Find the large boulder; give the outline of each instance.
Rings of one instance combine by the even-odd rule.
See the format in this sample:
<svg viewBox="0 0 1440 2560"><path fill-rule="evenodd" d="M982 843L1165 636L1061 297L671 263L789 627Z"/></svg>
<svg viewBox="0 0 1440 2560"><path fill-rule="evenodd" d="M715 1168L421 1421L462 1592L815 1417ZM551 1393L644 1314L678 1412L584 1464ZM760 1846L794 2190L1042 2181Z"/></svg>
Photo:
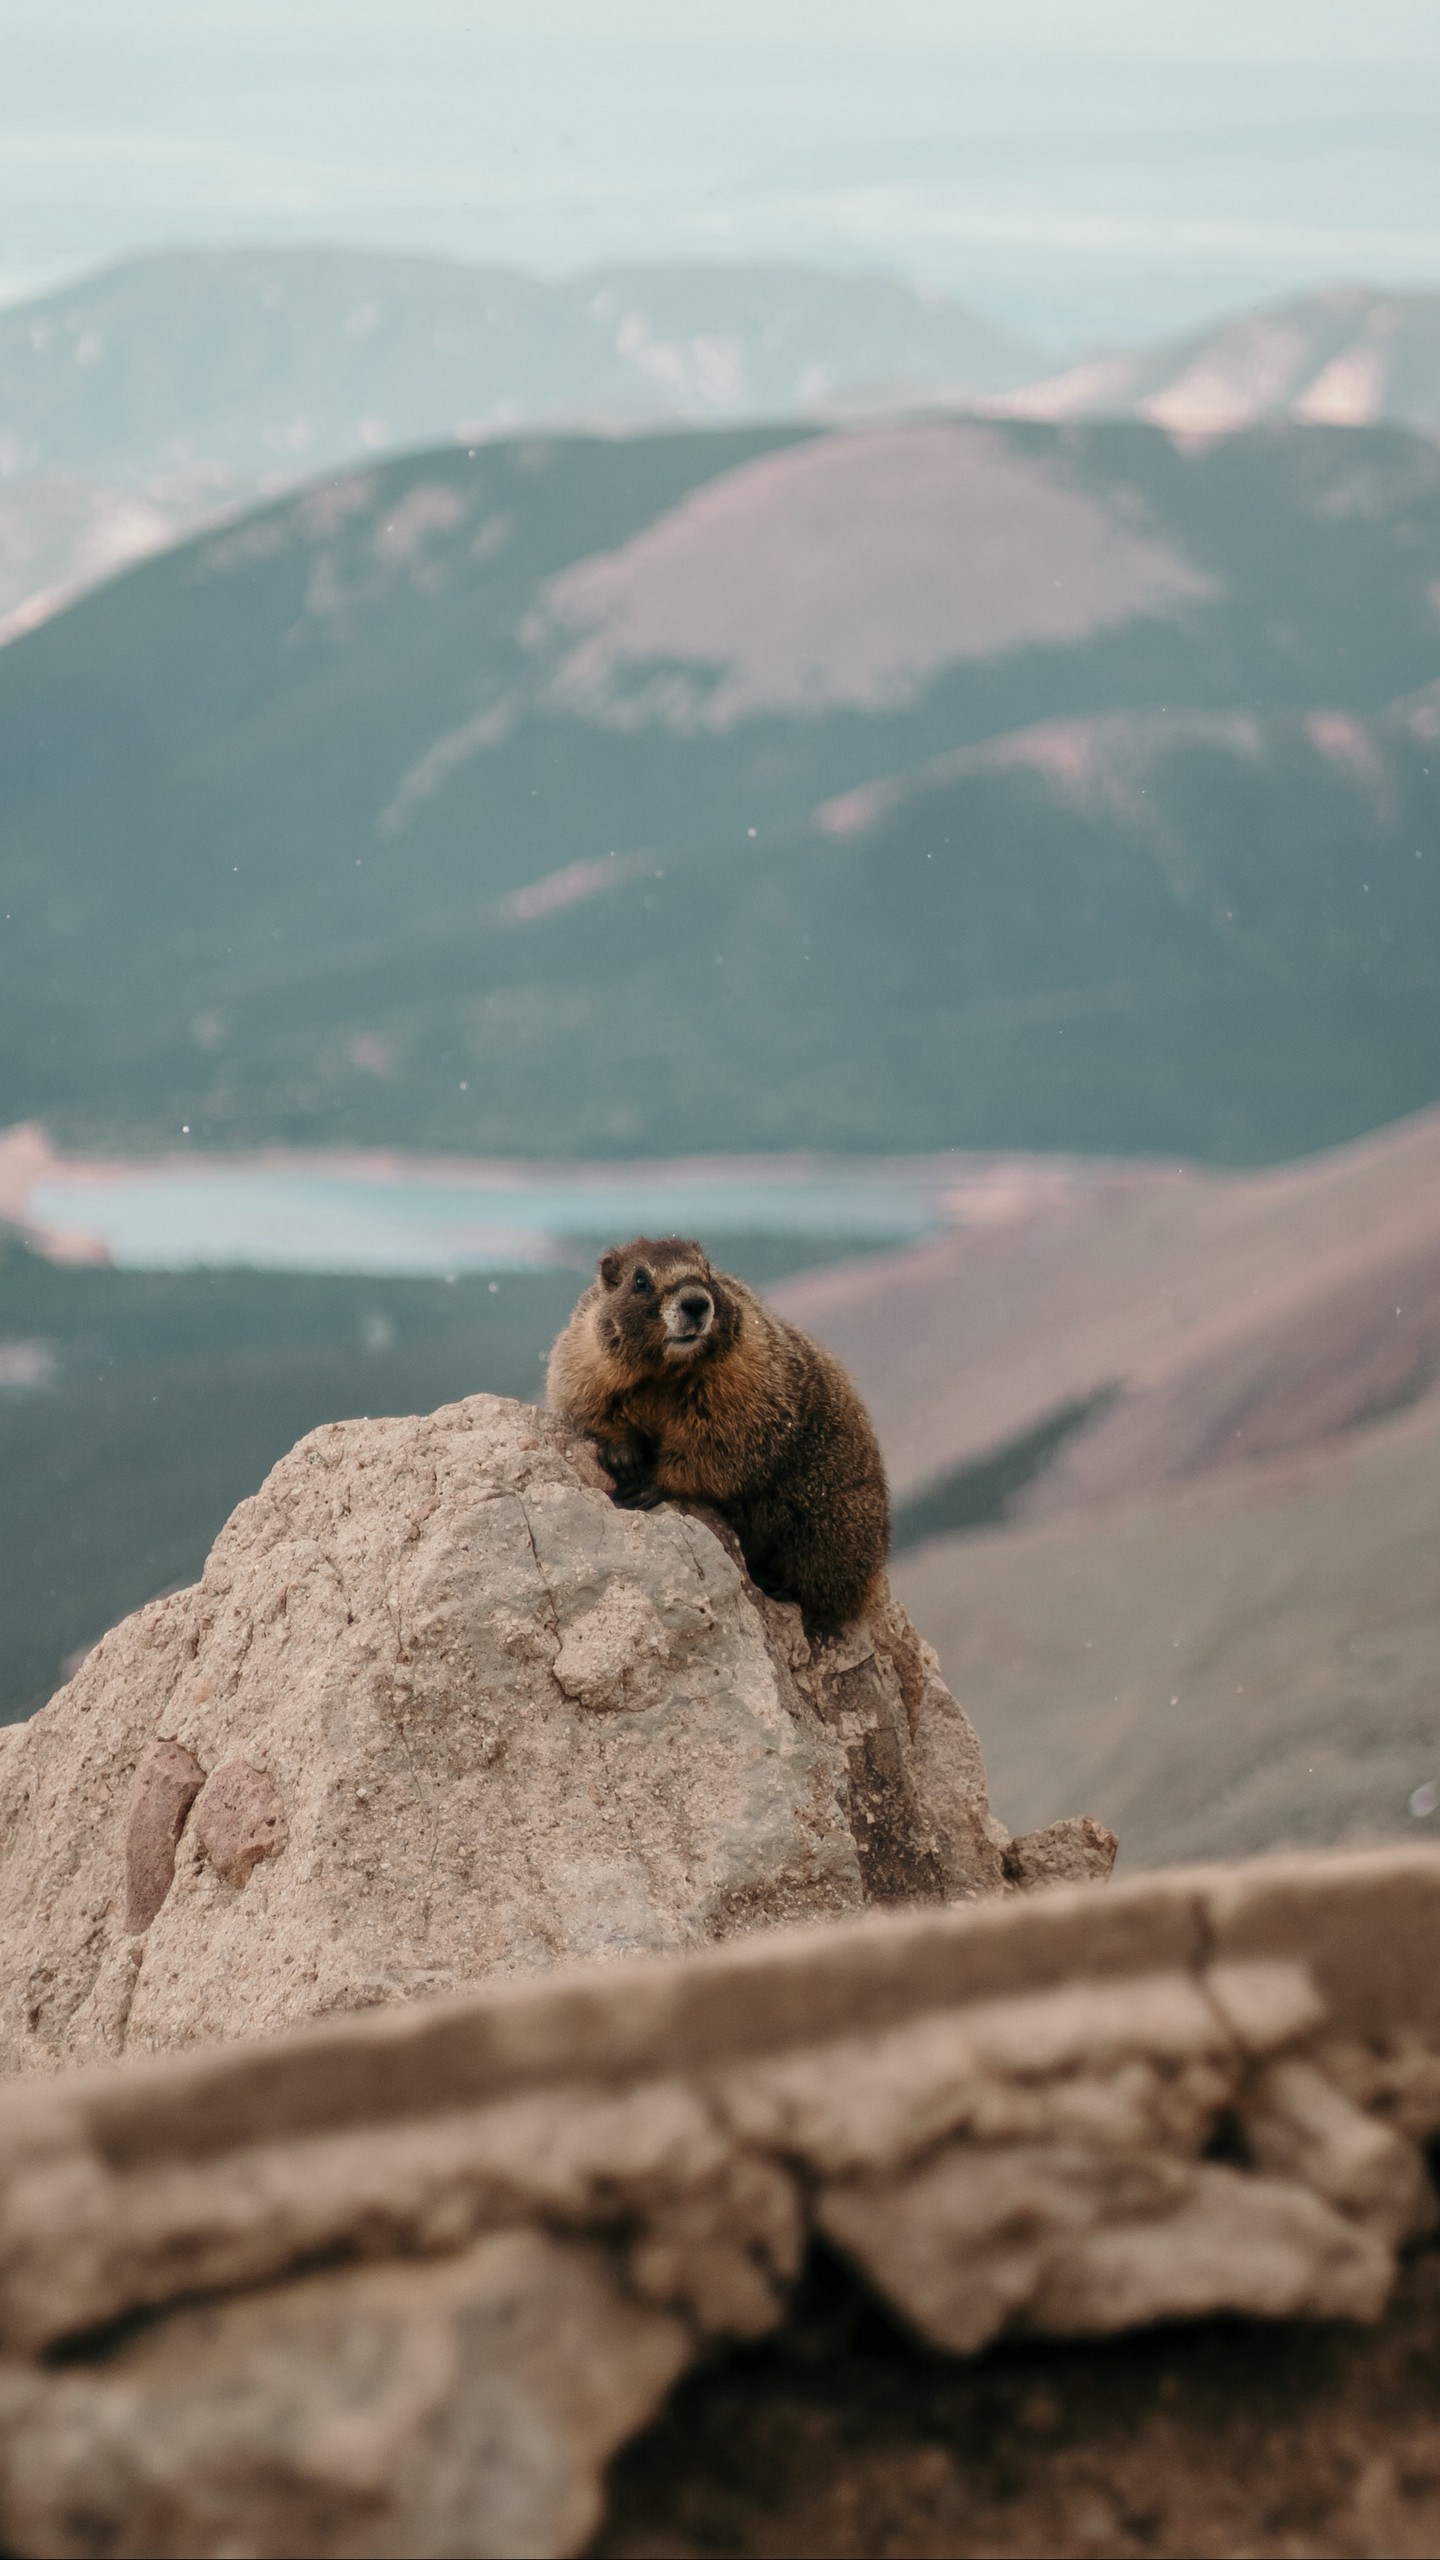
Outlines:
<svg viewBox="0 0 1440 2560"><path fill-rule="evenodd" d="M570 1959L681 1951L775 1920L845 1914L872 1902L954 1902L1004 1889L1006 1836L989 1815L976 1737L909 1622L889 1600L833 1644L808 1644L797 1612L763 1599L718 1520L671 1505L645 1515L615 1509L593 1453L550 1415L483 1395L430 1416L330 1424L301 1441L223 1529L197 1586L153 1603L105 1636L68 1686L0 1750L0 2068L11 2071L270 2031L313 2017L530 1972ZM1036 1874L1096 1861L1090 1835L1042 1855ZM1032 1872L1011 1848L1011 1882Z"/></svg>

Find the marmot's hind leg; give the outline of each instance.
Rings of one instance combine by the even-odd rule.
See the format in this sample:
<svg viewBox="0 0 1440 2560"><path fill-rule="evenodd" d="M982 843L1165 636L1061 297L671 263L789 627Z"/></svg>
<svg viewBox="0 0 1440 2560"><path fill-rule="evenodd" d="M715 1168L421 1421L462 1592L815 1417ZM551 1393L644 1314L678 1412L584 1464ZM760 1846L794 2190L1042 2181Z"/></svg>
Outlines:
<svg viewBox="0 0 1440 2560"><path fill-rule="evenodd" d="M865 1613L877 1587L887 1545L887 1518L884 1514L884 1490L872 1501L867 1487L860 1500L817 1500L814 1508L770 1513L737 1526L752 1581L773 1600L797 1600L811 1636L835 1636Z"/></svg>
<svg viewBox="0 0 1440 2560"><path fill-rule="evenodd" d="M809 1634L830 1637L861 1612L868 1594L868 1576L856 1573L836 1545L823 1512L820 1516L767 1521L753 1540L740 1533L750 1578L768 1598L800 1606Z"/></svg>

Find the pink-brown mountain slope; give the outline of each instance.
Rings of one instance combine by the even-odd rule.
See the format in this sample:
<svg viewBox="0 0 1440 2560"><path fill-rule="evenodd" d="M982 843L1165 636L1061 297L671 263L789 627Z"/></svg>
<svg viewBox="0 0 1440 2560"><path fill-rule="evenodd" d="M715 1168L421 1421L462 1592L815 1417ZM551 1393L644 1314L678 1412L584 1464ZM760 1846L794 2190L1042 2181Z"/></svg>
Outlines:
<svg viewBox="0 0 1440 2560"><path fill-rule="evenodd" d="M1440 293L1395 293L1354 284L1239 315L1165 345L1091 360L988 403L1016 415L1050 419L1131 414L1180 432L1228 432L1276 415L1316 424L1356 426L1386 422L1433 430L1440 424Z"/></svg>
<svg viewBox="0 0 1440 2560"><path fill-rule="evenodd" d="M522 635L530 649L556 654L550 692L565 707L621 728L652 719L672 728L724 730L755 714L883 711L912 700L946 667L1036 646L1072 645L1138 617L1174 617L1219 593L1216 582L1125 501L1088 487L1066 459L1024 451L995 427L946 421L813 439L748 460L693 490L619 549L584 559L549 581Z"/></svg>
<svg viewBox="0 0 1440 2560"><path fill-rule="evenodd" d="M778 1304L846 1360L871 1406L901 1503L998 1454L1068 1408L1106 1397L1012 1506L1036 1514L1129 1495L1231 1463L1311 1448L1423 1397L1440 1373L1440 1110L1344 1148L1276 1171L1234 1176L1160 1165L1054 1165L1046 1182L1019 1180L997 1196L990 1220L916 1248L796 1279L776 1292Z"/></svg>
<svg viewBox="0 0 1440 2560"><path fill-rule="evenodd" d="M1436 1665L1440 1658L1440 1396L1414 1410L1304 1453L1226 1469L1131 1499L974 1535L934 1539L897 1561L896 1590L934 1644L981 1737L995 1809L1012 1828L1036 1827L1076 1800L1091 1804L1120 1835L1125 1864L1142 1867L1305 1844L1430 1838L1440 1830L1440 1726L1436 1713Z"/></svg>

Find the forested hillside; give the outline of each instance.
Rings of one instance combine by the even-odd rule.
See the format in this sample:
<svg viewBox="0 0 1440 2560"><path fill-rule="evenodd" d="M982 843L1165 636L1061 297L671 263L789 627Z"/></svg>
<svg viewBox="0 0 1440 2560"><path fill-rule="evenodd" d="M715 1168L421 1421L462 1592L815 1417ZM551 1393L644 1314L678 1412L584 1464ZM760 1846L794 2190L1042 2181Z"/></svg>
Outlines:
<svg viewBox="0 0 1440 2560"><path fill-rule="evenodd" d="M1434 677L1440 660L1440 449L1404 434L1279 426L1197 447L1145 426L939 423L832 434L758 428L621 441L544 439L427 454L333 480L130 573L0 654L0 1115L102 1143L364 1140L534 1154L815 1144L832 1147L1043 1146L1265 1159L1348 1136L1440 1095L1440 902Z"/></svg>

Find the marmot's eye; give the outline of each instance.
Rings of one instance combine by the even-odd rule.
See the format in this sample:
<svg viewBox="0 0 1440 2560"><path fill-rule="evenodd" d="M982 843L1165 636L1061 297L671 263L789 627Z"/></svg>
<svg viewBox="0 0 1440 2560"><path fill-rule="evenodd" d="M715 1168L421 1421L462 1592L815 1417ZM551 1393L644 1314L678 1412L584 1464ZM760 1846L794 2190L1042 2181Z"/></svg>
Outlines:
<svg viewBox="0 0 1440 2560"><path fill-rule="evenodd" d="M632 1291L636 1294L647 1294L651 1288L651 1282L647 1273L642 1269L637 1269L632 1280Z"/></svg>

